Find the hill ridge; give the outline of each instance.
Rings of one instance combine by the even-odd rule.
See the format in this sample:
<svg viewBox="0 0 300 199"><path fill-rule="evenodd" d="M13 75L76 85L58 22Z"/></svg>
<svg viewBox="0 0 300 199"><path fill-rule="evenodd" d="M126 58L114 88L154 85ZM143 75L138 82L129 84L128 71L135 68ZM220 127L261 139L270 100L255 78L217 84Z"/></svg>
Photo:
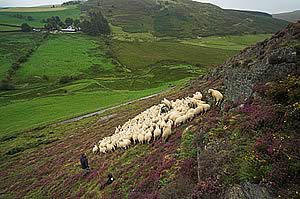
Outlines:
<svg viewBox="0 0 300 199"><path fill-rule="evenodd" d="M98 6L113 25L122 27L123 30L127 32L149 32L160 37L190 37L218 35L239 34L264 33L273 33L281 29L288 24L286 22L281 20L275 19L264 13L247 11L231 10L223 9L213 4L197 2L188 0L165 1L159 0L110 0L99 0L101 1L90 0L84 6L94 8Z"/></svg>

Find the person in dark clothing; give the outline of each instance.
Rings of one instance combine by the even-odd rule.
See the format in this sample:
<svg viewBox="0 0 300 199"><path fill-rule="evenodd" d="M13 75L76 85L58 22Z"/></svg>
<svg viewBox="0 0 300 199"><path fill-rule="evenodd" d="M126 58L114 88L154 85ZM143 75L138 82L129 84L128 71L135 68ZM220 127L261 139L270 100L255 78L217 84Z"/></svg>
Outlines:
<svg viewBox="0 0 300 199"><path fill-rule="evenodd" d="M82 154L80 158L80 160L81 166L84 171L84 176L85 176L89 173L90 169L88 164L88 160L85 154Z"/></svg>
<svg viewBox="0 0 300 199"><path fill-rule="evenodd" d="M115 180L114 179L112 174L108 174L108 178L106 182L100 186L100 189L104 189L107 185L113 184L111 183Z"/></svg>

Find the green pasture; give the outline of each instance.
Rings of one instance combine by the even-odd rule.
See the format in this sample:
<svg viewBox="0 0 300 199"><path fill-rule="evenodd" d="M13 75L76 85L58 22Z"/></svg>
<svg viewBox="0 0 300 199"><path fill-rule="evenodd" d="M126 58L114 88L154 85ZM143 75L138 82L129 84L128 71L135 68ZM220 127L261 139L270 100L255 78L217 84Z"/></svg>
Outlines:
<svg viewBox="0 0 300 199"><path fill-rule="evenodd" d="M101 74L114 73L114 66L111 62L111 59L104 57L105 52L99 47L99 42L94 38L81 34L59 34L57 35L50 35L49 39L41 45L38 49L21 68L16 75L16 79L23 82L30 80L37 80L42 78L42 76L47 76L51 80L55 80L62 76L74 76L85 75L88 73L93 71Z"/></svg>
<svg viewBox="0 0 300 199"><path fill-rule="evenodd" d="M221 63L231 56L238 52L234 50L226 50L214 48L198 46L194 45L186 44L174 41L166 41L144 42L125 42L114 40L113 45L113 50L119 61L132 71L143 72L150 70L151 68L155 66L172 64L176 63L201 66L204 68L213 66Z"/></svg>
<svg viewBox="0 0 300 199"><path fill-rule="evenodd" d="M111 25L112 35L113 33L113 39L121 41L138 42L149 42L158 40L158 38L154 37L151 33L147 32L141 33L137 33L125 32L122 28L122 27L115 26Z"/></svg>
<svg viewBox="0 0 300 199"><path fill-rule="evenodd" d="M41 42L42 38L42 34L36 33L23 33L19 32L21 33L0 33L0 44L1 42L0 49L0 80L4 78L6 73L13 63L15 63L19 57L27 53L30 49L34 49L39 42Z"/></svg>
<svg viewBox="0 0 300 199"><path fill-rule="evenodd" d="M0 25L0 32L3 31L20 31L21 29L22 28L14 27Z"/></svg>
<svg viewBox="0 0 300 199"><path fill-rule="evenodd" d="M199 46L204 47L221 49L226 50L241 50L260 41L262 41L272 36L270 35L272 34L256 34L258 35L253 35L233 36L214 36L206 37L195 39L179 40L182 42L181 43Z"/></svg>
<svg viewBox="0 0 300 199"><path fill-rule="evenodd" d="M103 91L69 93L62 95L58 95L58 94L45 97L37 97L32 99L16 100L9 104L0 107L0 136L4 136L14 132L46 124L80 115L119 104L153 94L159 92L168 88L168 85L164 85L159 87L137 91L115 91L111 90L107 91L101 90ZM74 88L68 88L71 90Z"/></svg>
<svg viewBox="0 0 300 199"><path fill-rule="evenodd" d="M23 23L27 23L32 26L38 28L45 26L42 22L43 19L45 19L49 18L53 16L58 16L62 19L60 20L64 20L69 17L70 17L74 19L79 19L80 15L80 11L78 7L76 6L69 6L63 9L57 9L53 10L50 8L39 8L35 9L31 8L18 8L12 9L14 8L6 9L0 9L0 24L20 25ZM26 19L21 19L16 17L17 14L26 17L30 16L34 19L32 21L24 20ZM42 9L44 10L39 10Z"/></svg>
<svg viewBox="0 0 300 199"><path fill-rule="evenodd" d="M14 7L4 8L0 9L0 12L44 12L59 11L68 9L68 7L57 6L54 8L51 7L53 6L39 6L37 7Z"/></svg>

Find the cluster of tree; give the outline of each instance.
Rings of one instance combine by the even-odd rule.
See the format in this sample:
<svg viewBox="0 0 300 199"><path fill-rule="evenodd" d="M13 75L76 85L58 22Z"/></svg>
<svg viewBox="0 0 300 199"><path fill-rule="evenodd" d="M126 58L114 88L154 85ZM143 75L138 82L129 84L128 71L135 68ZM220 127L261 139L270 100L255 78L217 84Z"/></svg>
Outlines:
<svg viewBox="0 0 300 199"><path fill-rule="evenodd" d="M27 53L19 57L16 62L12 64L10 69L8 70L6 74L6 78L5 79L0 81L0 90L4 90L4 91L8 90L12 90L16 88L15 87L11 82L12 78L16 73L19 68L20 68L22 63L25 63L34 51L34 49L30 49Z"/></svg>
<svg viewBox="0 0 300 199"><path fill-rule="evenodd" d="M33 28L29 25L27 23L23 23L21 26L21 31L24 32L31 32Z"/></svg>
<svg viewBox="0 0 300 199"><path fill-rule="evenodd" d="M79 27L80 21L79 19L66 18L65 21L62 21L59 16L52 16L52 17L45 19L42 20L43 23L46 23L44 27L45 29L50 30L58 30L64 28L66 28L70 26Z"/></svg>
<svg viewBox="0 0 300 199"><path fill-rule="evenodd" d="M62 6L77 5L81 3L81 1L80 1L70 1L62 3Z"/></svg>
<svg viewBox="0 0 300 199"><path fill-rule="evenodd" d="M7 90L12 90L16 88L12 82L13 77L16 73L21 67L21 65L27 61L34 52L37 47L41 45L42 41L48 37L50 35L48 34L44 34L42 38L36 42L36 46L29 49L16 60L7 71L5 79L1 80L0 83L0 91Z"/></svg>
<svg viewBox="0 0 300 199"><path fill-rule="evenodd" d="M24 16L20 14L13 14L15 15L11 15L9 16L15 17L20 19L24 19L28 21L32 21L35 19L31 16Z"/></svg>
<svg viewBox="0 0 300 199"><path fill-rule="evenodd" d="M25 54L20 56L15 63L12 64L10 69L8 71L6 75L6 79L9 81L10 81L12 77L21 66L21 64L25 63L32 54L34 52L34 48L30 49Z"/></svg>
<svg viewBox="0 0 300 199"><path fill-rule="evenodd" d="M80 25L82 31L86 33L94 36L97 35L107 35L111 34L111 30L109 24L107 20L102 14L100 10L91 10L88 15L88 18L81 22Z"/></svg>

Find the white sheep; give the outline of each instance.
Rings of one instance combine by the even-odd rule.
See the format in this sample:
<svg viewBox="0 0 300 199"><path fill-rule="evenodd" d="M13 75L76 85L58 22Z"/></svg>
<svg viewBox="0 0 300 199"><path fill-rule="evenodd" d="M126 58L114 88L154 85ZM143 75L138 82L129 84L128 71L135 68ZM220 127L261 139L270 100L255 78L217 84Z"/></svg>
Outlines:
<svg viewBox="0 0 300 199"><path fill-rule="evenodd" d="M216 104L216 106L220 105L220 103L221 103L223 99L223 95L218 90L210 89L209 88L208 93L211 94Z"/></svg>
<svg viewBox="0 0 300 199"><path fill-rule="evenodd" d="M202 99L203 95L202 96L201 92L195 92L197 93L193 94L193 99L200 100Z"/></svg>
<svg viewBox="0 0 300 199"><path fill-rule="evenodd" d="M161 136L161 130L157 124L156 127L154 131L154 140L155 140Z"/></svg>
<svg viewBox="0 0 300 199"><path fill-rule="evenodd" d="M106 147L106 151L109 152L113 152L115 150L115 146L110 143L107 143Z"/></svg>
<svg viewBox="0 0 300 199"><path fill-rule="evenodd" d="M172 103L168 100L165 98L160 102L163 104L165 104L170 110L172 107Z"/></svg>
<svg viewBox="0 0 300 199"><path fill-rule="evenodd" d="M138 140L140 144L143 144L145 139L145 136L143 131L142 133L138 134Z"/></svg>
<svg viewBox="0 0 300 199"><path fill-rule="evenodd" d="M208 104L204 104L200 105L203 107L204 114L205 113L210 109L210 105Z"/></svg>
<svg viewBox="0 0 300 199"><path fill-rule="evenodd" d="M181 126L180 125L185 123L187 119L187 116L185 115L178 117L174 123L175 127Z"/></svg>
<svg viewBox="0 0 300 199"><path fill-rule="evenodd" d="M100 153L104 153L105 155L106 151L106 147L99 147L99 151Z"/></svg>
<svg viewBox="0 0 300 199"><path fill-rule="evenodd" d="M162 141L165 143L169 137L170 137L172 133L171 126L170 125L166 125L163 129L162 137Z"/></svg>
<svg viewBox="0 0 300 199"><path fill-rule="evenodd" d="M153 140L157 140L161 136L163 142L166 142L172 133L172 126L177 127L187 122L192 120L196 115L201 114L207 112L211 107L203 101L201 101L203 95L199 92L196 92L193 96L193 98L189 97L181 99L177 99L174 101L170 101L166 99L162 99L162 104L155 105L149 108L142 112L138 115L131 119L130 119L121 126L116 127L113 135L109 137L106 137L99 141L99 145L95 145L93 149L92 148L93 154L100 150L100 153L106 153L114 151L117 148L128 149L131 143L136 144L150 143L153 136ZM166 113L161 113L161 108L163 105L173 109ZM214 96L216 92L212 88L208 91ZM217 105L219 104L222 98L215 99Z"/></svg>
<svg viewBox="0 0 300 199"><path fill-rule="evenodd" d="M93 149L92 150L93 153L97 153L99 149L97 145L94 145Z"/></svg>
<svg viewBox="0 0 300 199"><path fill-rule="evenodd" d="M152 132L149 130L145 133L144 140L145 138L145 142L147 142L149 144L152 138Z"/></svg>

